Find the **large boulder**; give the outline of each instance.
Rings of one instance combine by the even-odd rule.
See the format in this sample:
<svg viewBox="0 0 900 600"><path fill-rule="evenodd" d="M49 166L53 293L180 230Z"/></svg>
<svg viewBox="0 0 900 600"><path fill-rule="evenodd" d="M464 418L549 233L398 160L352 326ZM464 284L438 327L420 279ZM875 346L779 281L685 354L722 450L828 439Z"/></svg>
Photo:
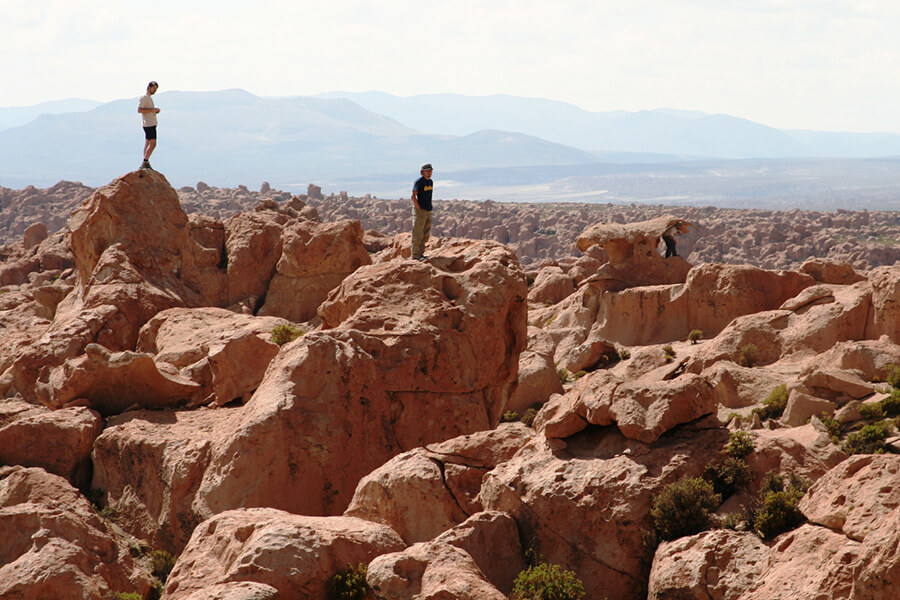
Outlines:
<svg viewBox="0 0 900 600"><path fill-rule="evenodd" d="M519 360L517 384L511 395L507 404L507 410L515 411L522 415L528 409L537 404L543 404L554 394L563 394L563 388L554 359L554 344L549 334L536 327L528 327L528 346L520 355Z"/></svg>
<svg viewBox="0 0 900 600"><path fill-rule="evenodd" d="M81 406L54 411L42 406L36 406L17 399L0 400L0 463L8 465L19 465L27 467L40 467L51 473L66 478L73 486L86 488L90 482L92 466L90 456L95 439L99 436L103 428L102 417L96 412Z"/></svg>
<svg viewBox="0 0 900 600"><path fill-rule="evenodd" d="M649 567L641 532L652 527L650 512L653 497L666 485L684 476L698 477L707 463L712 462L727 439L727 432L710 422L700 422L671 433L663 440L650 444L626 438L614 427L590 427L564 440L549 440L538 435L508 461L487 474L482 485L481 502L485 509L509 512L519 525L522 537L548 562L559 564L574 571L583 581L589 598L637 598L645 595Z"/></svg>
<svg viewBox="0 0 900 600"><path fill-rule="evenodd" d="M118 592L136 592L143 595L149 592L151 585L150 574L133 557L127 540L116 532L112 526L98 515L87 499L62 478L38 468L17 467L0 467L0 529L3 539L0 549L0 597L33 600L52 598L60 600L82 600L86 598L107 598Z"/></svg>
<svg viewBox="0 0 900 600"><path fill-rule="evenodd" d="M459 437L449 441L412 450L395 457L362 479L345 514L389 525L409 544L430 540L463 521L482 509L477 499L484 474L513 456L533 435L532 430L521 424L503 424L497 429Z"/></svg>
<svg viewBox="0 0 900 600"><path fill-rule="evenodd" d="M370 264L371 260L363 243L363 232L359 222L346 220L333 223L321 224L310 221L300 221L292 224L284 229L282 253L265 297L265 301L258 314L280 316L295 322L306 321L316 316L316 310L334 288L348 275L361 266Z"/></svg>
<svg viewBox="0 0 900 600"><path fill-rule="evenodd" d="M890 267L880 267L870 272L868 278L873 289L872 304L872 311L866 329L866 338L873 339L886 335L893 340L900 340L900 266L895 265Z"/></svg>
<svg viewBox="0 0 900 600"><path fill-rule="evenodd" d="M271 360L278 354L279 348L271 339L273 330L279 326L289 326L289 321L275 317L258 317L236 313L218 308L204 308L190 309L176 308L160 312L141 329L138 345L138 351L154 354L156 361L171 364L204 388L197 396L211 400L218 406L236 399L247 398L258 386Z"/></svg>
<svg viewBox="0 0 900 600"><path fill-rule="evenodd" d="M208 588L241 582L251 582L276 589L279 598L325 598L330 578L349 567L367 563L377 556L402 549L404 545L395 532L384 526L348 517L305 517L270 509L231 510L218 515L198 526L169 576L165 588L164 600L180 600L191 598ZM269 590L257 588L255 594Z"/></svg>

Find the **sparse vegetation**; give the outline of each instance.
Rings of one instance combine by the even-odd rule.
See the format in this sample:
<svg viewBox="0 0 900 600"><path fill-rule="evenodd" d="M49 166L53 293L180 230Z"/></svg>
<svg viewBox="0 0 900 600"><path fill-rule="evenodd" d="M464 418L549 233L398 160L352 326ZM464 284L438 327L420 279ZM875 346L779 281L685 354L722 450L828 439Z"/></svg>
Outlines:
<svg viewBox="0 0 900 600"><path fill-rule="evenodd" d="M671 363L676 356L676 352L670 344L665 344L667 345L662 346L662 350L665 356L666 363Z"/></svg>
<svg viewBox="0 0 900 600"><path fill-rule="evenodd" d="M666 541L697 533L709 528L709 515L721 502L721 496L715 492L713 485L705 479L685 477L663 488L654 500L651 512L655 530L659 538Z"/></svg>
<svg viewBox="0 0 900 600"><path fill-rule="evenodd" d="M720 528L725 529L734 530L738 530L741 526L744 520L740 513L728 513L725 517L720 524Z"/></svg>
<svg viewBox="0 0 900 600"><path fill-rule="evenodd" d="M859 404L858 411L861 417L866 420L873 420L882 419L885 415L881 402L870 402Z"/></svg>
<svg viewBox="0 0 900 600"><path fill-rule="evenodd" d="M538 410L532 407L526 410L521 419L522 423L529 427L532 427L535 418L537 414Z"/></svg>
<svg viewBox="0 0 900 600"><path fill-rule="evenodd" d="M900 365L893 364L888 366L887 373L885 377L885 381L895 389L900 389Z"/></svg>
<svg viewBox="0 0 900 600"><path fill-rule="evenodd" d="M865 425L858 431L848 435L842 447L845 452L849 454L880 454L888 452L885 440L892 431L894 427L893 423L889 421L881 421L876 423Z"/></svg>
<svg viewBox="0 0 900 600"><path fill-rule="evenodd" d="M367 567L363 564L358 564L355 568L349 565L347 569L334 575L329 582L327 600L369 600L374 598L373 592L366 582Z"/></svg>
<svg viewBox="0 0 900 600"><path fill-rule="evenodd" d="M751 477L749 467L744 459L728 456L723 461L707 467L704 473L704 478L712 483L714 491L723 498L729 497L750 483Z"/></svg>
<svg viewBox="0 0 900 600"><path fill-rule="evenodd" d="M809 484L792 475L786 483L783 476L773 473L768 473L764 481L760 493L759 504L753 519L753 526L763 539L771 539L802 524L806 520L797 507Z"/></svg>
<svg viewBox="0 0 900 600"><path fill-rule="evenodd" d="M299 328L292 325L283 324L274 327L271 333L271 341L277 345L282 346L299 338L304 332Z"/></svg>
<svg viewBox="0 0 900 600"><path fill-rule="evenodd" d="M688 339L691 344L696 344L703 339L703 332L698 329L694 329L689 332Z"/></svg>
<svg viewBox="0 0 900 600"><path fill-rule="evenodd" d="M570 377L571 375L567 369L561 367L557 369L557 374L559 378L562 383L566 383L570 381Z"/></svg>
<svg viewBox="0 0 900 600"><path fill-rule="evenodd" d="M894 389L889 397L886 398L881 401L882 412L888 417L892 417L900 415L900 389Z"/></svg>
<svg viewBox="0 0 900 600"><path fill-rule="evenodd" d="M750 343L743 346L740 351L739 365L750 368L756 365L758 358L758 347L754 344Z"/></svg>
<svg viewBox="0 0 900 600"><path fill-rule="evenodd" d="M510 600L582 600L586 594L583 583L574 572L564 569L558 565L541 562L522 571L516 578Z"/></svg>
<svg viewBox="0 0 900 600"><path fill-rule="evenodd" d="M731 457L739 459L743 459L751 453L755 448L752 438L746 431L734 431L729 434L729 440L725 448L725 452Z"/></svg>
<svg viewBox="0 0 900 600"><path fill-rule="evenodd" d="M631 355L630 351L626 348L617 348L618 353L620 361L621 360L626 360L630 359Z"/></svg>
<svg viewBox="0 0 900 600"><path fill-rule="evenodd" d="M143 600L143 596L136 592L117 592L110 596L110 600Z"/></svg>
<svg viewBox="0 0 900 600"><path fill-rule="evenodd" d="M574 374L575 381L585 376L588 373L584 370L580 370Z"/></svg>
<svg viewBox="0 0 900 600"><path fill-rule="evenodd" d="M501 423L515 422L520 420L520 416L518 412L512 410L504 412L500 420Z"/></svg>
<svg viewBox="0 0 900 600"><path fill-rule="evenodd" d="M165 584L169 575L174 567L176 562L176 557L168 552L161 550L156 550L151 553L152 572L153 576L157 578L161 584Z"/></svg>
<svg viewBox="0 0 900 600"><path fill-rule="evenodd" d="M833 443L839 443L843 430L843 426L841 422L835 419L826 413L823 412L819 417L819 419L823 424L827 430Z"/></svg>
<svg viewBox="0 0 900 600"><path fill-rule="evenodd" d="M754 409L754 413L759 415L760 419L775 419L781 417L787 405L788 395L786 385L782 384L778 386L764 399L762 408Z"/></svg>

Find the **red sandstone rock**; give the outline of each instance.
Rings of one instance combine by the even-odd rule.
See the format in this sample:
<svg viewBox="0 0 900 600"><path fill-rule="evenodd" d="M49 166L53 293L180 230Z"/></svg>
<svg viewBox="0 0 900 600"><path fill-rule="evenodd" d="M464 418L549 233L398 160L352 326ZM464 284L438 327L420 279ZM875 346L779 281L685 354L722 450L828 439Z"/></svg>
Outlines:
<svg viewBox="0 0 900 600"><path fill-rule="evenodd" d="M48 598L63 600L82 600L86 598L104 598L121 591L147 593L151 585L149 573L132 557L127 541L115 532L107 522L100 518L90 503L62 478L38 468L17 467L0 467L0 529L3 533L3 542L0 546L0 597L33 600Z"/></svg>
<svg viewBox="0 0 900 600"><path fill-rule="evenodd" d="M351 566L367 563L379 555L400 550L404 546L396 533L384 526L348 517L305 517L270 509L248 509L224 512L199 525L168 578L163 600L182 600L210 587L237 582L252 582L275 588L279 598L324 598L330 578Z"/></svg>
<svg viewBox="0 0 900 600"><path fill-rule="evenodd" d="M483 474L509 459L532 437L532 430L520 424L504 424L496 430L477 433L410 451L395 457L362 479L345 514L389 525L409 544L431 540L443 532L462 522L482 509L477 500Z"/></svg>
<svg viewBox="0 0 900 600"><path fill-rule="evenodd" d="M574 279L570 276L566 274L558 267L547 267L540 270L528 294L528 298L529 302L544 304L555 304L574 292L576 290Z"/></svg>
<svg viewBox="0 0 900 600"><path fill-rule="evenodd" d="M0 400L0 464L40 467L53 474L66 478L72 485L85 488L90 484L91 470L90 453L96 438L100 435L103 426L100 414L86 408L71 408L53 411L41 406L32 405L20 400Z"/></svg>
<svg viewBox="0 0 900 600"><path fill-rule="evenodd" d="M525 411L534 406L545 402L554 394L563 392L563 387L553 359L554 345L548 333L534 327L528 327L528 347L520 354L519 361L517 384L507 403L507 410L515 411L522 415Z"/></svg>

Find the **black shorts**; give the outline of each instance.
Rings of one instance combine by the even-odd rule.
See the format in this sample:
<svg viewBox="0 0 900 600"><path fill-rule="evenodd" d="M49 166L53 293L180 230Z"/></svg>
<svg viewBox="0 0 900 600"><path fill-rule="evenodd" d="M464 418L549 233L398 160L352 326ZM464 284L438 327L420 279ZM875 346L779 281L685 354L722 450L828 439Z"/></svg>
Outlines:
<svg viewBox="0 0 900 600"><path fill-rule="evenodd" d="M143 127L145 134L145 139L150 140L157 140L157 126L152 126L150 127Z"/></svg>

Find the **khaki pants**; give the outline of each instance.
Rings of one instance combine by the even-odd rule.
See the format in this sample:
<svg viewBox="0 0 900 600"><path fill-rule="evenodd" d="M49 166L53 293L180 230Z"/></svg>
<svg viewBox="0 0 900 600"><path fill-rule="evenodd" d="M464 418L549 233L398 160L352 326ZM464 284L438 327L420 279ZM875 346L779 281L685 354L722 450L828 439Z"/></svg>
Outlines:
<svg viewBox="0 0 900 600"><path fill-rule="evenodd" d="M419 209L413 206L413 216L414 220L412 236L411 257L418 258L424 256L425 246L430 237L431 221L431 211Z"/></svg>

